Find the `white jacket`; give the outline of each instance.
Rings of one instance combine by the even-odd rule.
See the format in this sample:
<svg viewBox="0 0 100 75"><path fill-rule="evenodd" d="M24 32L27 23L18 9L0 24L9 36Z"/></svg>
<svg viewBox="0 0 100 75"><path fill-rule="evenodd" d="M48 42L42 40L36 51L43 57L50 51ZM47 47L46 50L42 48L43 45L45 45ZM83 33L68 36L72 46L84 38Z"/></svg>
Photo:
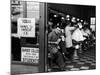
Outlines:
<svg viewBox="0 0 100 75"><path fill-rule="evenodd" d="M80 29L78 28L73 32L72 37L72 39L76 41L82 41L86 39L87 38L84 38L82 33Z"/></svg>
<svg viewBox="0 0 100 75"><path fill-rule="evenodd" d="M75 27L71 27L67 26L65 28L65 33L66 39L65 37L66 48L68 48L73 46L72 41L72 37L71 33L73 29L74 31Z"/></svg>

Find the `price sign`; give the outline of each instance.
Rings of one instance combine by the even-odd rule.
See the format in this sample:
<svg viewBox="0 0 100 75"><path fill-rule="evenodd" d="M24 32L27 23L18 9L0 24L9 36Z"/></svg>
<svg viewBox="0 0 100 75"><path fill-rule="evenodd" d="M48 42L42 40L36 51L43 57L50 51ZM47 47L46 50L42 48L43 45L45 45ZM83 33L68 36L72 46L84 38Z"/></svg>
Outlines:
<svg viewBox="0 0 100 75"><path fill-rule="evenodd" d="M19 18L18 21L18 27L17 25L18 29L17 27L18 35L21 37L35 37L35 18Z"/></svg>
<svg viewBox="0 0 100 75"><path fill-rule="evenodd" d="M26 47L22 47L21 50L21 61L24 62L34 63L38 63L39 61L39 48L32 48Z"/></svg>

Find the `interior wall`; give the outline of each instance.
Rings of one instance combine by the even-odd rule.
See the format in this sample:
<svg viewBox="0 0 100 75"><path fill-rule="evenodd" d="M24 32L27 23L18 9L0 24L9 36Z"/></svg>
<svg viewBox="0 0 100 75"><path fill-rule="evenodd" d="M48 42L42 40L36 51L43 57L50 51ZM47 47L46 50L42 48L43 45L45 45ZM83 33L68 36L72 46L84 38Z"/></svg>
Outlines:
<svg viewBox="0 0 100 75"><path fill-rule="evenodd" d="M96 6L80 5L76 5L66 4L59 4L53 3L49 3L48 6L50 8L63 13L72 15L73 16L81 18L81 19L89 21L90 19L90 17L96 17L96 11L95 13L96 7Z"/></svg>

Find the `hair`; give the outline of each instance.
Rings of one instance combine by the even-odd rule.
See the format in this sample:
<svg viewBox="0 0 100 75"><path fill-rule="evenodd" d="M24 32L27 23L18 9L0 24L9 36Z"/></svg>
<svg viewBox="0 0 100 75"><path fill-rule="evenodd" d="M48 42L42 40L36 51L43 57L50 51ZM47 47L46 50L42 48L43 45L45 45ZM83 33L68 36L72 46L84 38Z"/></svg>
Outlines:
<svg viewBox="0 0 100 75"><path fill-rule="evenodd" d="M70 21L63 21L61 24L60 28L63 29L67 26L72 24L71 23Z"/></svg>

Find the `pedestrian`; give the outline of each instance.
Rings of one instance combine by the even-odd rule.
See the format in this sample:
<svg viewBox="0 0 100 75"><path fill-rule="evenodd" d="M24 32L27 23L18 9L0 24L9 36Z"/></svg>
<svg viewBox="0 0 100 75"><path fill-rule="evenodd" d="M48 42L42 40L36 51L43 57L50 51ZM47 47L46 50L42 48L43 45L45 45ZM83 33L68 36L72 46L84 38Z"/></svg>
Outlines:
<svg viewBox="0 0 100 75"><path fill-rule="evenodd" d="M48 35L48 49L50 52L52 61L56 61L55 62L59 67L60 71L63 71L65 69L65 65L62 53L59 51L58 52L59 46L58 45L61 40L60 36L61 34L61 30L58 26L57 28L53 28L53 29Z"/></svg>

